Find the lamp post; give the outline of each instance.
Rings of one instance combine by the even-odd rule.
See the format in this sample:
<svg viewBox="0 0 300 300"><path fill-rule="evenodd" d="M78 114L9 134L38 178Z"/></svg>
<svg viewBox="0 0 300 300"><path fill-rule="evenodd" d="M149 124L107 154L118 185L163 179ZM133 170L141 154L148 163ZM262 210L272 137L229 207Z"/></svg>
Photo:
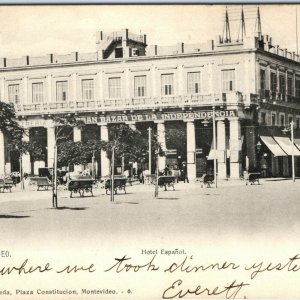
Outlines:
<svg viewBox="0 0 300 300"><path fill-rule="evenodd" d="M215 108L213 105L212 110L212 118L213 136L213 140L214 150L213 148L214 156L214 176L215 188L217 188L217 155L216 134L215 117ZM205 126L207 126L209 122L208 120L205 120L201 123Z"/></svg>
<svg viewBox="0 0 300 300"><path fill-rule="evenodd" d="M115 148L113 145L112 150L111 167L111 192L110 190L111 194L111 202L114 202L114 168L115 152Z"/></svg>
<svg viewBox="0 0 300 300"><path fill-rule="evenodd" d="M293 119L290 123L290 127L288 128L283 129L282 132L285 134L290 131L291 133L292 152L292 179L294 183L295 181L295 167L294 150L294 124Z"/></svg>
<svg viewBox="0 0 300 300"><path fill-rule="evenodd" d="M148 145L149 151L148 149L149 153L149 174L151 175L152 168L151 163L152 158L151 155L151 139L152 129L150 126L148 129Z"/></svg>
<svg viewBox="0 0 300 300"><path fill-rule="evenodd" d="M93 151L92 162L92 178L95 179L95 151Z"/></svg>

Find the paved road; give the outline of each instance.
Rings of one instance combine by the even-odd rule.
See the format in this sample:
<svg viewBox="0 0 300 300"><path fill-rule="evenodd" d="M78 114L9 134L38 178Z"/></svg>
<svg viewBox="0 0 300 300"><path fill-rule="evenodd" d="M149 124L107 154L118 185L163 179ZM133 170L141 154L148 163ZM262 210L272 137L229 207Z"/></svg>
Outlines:
<svg viewBox="0 0 300 300"><path fill-rule="evenodd" d="M99 272L112 265L114 258L127 255L148 263L148 258L141 255L142 250L184 249L189 258L189 262L198 261L205 264L224 261L248 264L261 261L286 263L287 259L300 252L300 181L284 180L280 181L263 181L261 185L246 186L241 182L220 183L219 188L200 188L199 184L178 184L175 191L160 191L158 200L153 197L154 186L136 185L127 188L128 194L121 193L115 197L115 203L110 203L110 196L104 194L103 189L95 190L95 197L70 198L67 191L59 191L59 209L51 209L51 191L21 191L15 188L12 193L0 193L0 203L1 207L0 220L1 229L0 242L1 248L10 250L14 260L19 263L27 257L32 261L39 263L47 261L59 265L76 263L84 264L95 263L99 271L90 275L82 274L66 276L23 276L21 281L16 277L2 277L2 288L31 288L42 287L49 288L106 288L133 289L134 293L131 299L141 299L150 296L159 299L163 290L181 275L177 274L167 276L162 273L156 274L141 272L131 276ZM210 272L189 275L188 279L193 287L200 282L209 286L223 285L234 280L248 282L252 285L243 289L239 296L256 297L297 297L300 293L298 274L281 273L259 275L259 279L251 280L248 272L239 269L234 272ZM155 260L162 265L175 260L180 262L184 256L175 256L170 257L158 256ZM0 265L8 261L2 258ZM287 279L289 285L282 282Z"/></svg>
<svg viewBox="0 0 300 300"><path fill-rule="evenodd" d="M299 193L300 189L300 180L295 183L288 181L265 181L260 185L224 184L216 188L200 188L199 184L177 184L176 191L166 191L160 190L158 200L153 197L154 190L153 186L141 185L135 185L127 188L127 194L120 193L115 198L115 203L110 203L110 195L105 195L103 189L99 189L94 192L95 197L70 198L67 191L59 191L59 209L51 209L51 191L21 191L16 189L11 193L5 193L0 195L1 209L0 222L5 225L8 233L12 231L22 239L26 229L36 236L45 232L58 236L64 239L90 238L90 234L94 236L115 235L156 236L171 236L179 231L183 234L197 235L225 236L229 233L239 235L249 235L291 233L298 234L300 209Z"/></svg>

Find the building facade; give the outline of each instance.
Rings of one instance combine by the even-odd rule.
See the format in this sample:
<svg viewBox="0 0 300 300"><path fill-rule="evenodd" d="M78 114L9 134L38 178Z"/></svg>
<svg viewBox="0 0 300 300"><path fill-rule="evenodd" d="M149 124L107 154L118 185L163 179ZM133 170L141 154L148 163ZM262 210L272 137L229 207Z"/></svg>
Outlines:
<svg viewBox="0 0 300 300"><path fill-rule="evenodd" d="M191 181L203 173L211 172L213 167L212 160L217 159L217 172L220 179L238 179L245 169L250 170L266 169L267 176L291 176L291 154L296 156L296 173L300 170L298 158L299 152L298 130L300 126L300 58L295 54L273 45L270 37L259 34L236 41L218 38L211 40L204 44L194 44L190 45L181 43L171 47L147 46L146 36L132 34L127 29L109 34L97 32L97 50L93 53L81 53L75 52L65 55L50 54L42 57L34 57L26 56L19 59L1 58L0 63L0 100L10 102L15 105L19 122L30 132L24 139L33 138L35 134L43 141L46 152L46 160L35 162L27 155L22 156L22 168L25 173L37 173L38 167L53 166L53 147L55 140L55 125L49 116L55 115L72 114L84 121L98 139L108 140L109 127L116 123L125 123L144 131L149 127L155 130L166 155L158 159L158 167L162 170L167 165L185 164L188 177ZM18 170L18 162L7 150L7 138L0 132L0 175ZM99 162L99 175L103 176L109 174L109 159L103 150ZM292 145L288 136L284 136L281 130L293 121L295 131L295 144ZM167 136L173 130L180 130L185 133L183 139L167 143ZM75 127L72 137L75 142L84 139L85 133ZM215 131L216 149L214 150L213 136ZM185 149L178 150L184 144Z"/></svg>

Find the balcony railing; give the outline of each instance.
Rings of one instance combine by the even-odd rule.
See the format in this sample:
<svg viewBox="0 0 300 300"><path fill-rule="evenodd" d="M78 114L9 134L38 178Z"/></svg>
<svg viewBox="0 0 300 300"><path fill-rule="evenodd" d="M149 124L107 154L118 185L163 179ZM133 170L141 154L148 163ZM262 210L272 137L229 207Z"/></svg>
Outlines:
<svg viewBox="0 0 300 300"><path fill-rule="evenodd" d="M289 95L285 93L281 93L267 90L261 89L263 90L259 90L258 94L261 100L268 102L278 102L278 103L282 102L295 103L300 104L300 98L295 96Z"/></svg>
<svg viewBox="0 0 300 300"><path fill-rule="evenodd" d="M111 99L95 100L66 101L62 102L53 102L33 104L16 105L17 114L26 115L45 114L71 112L90 112L118 110L139 109L150 109L182 107L189 107L221 105L238 105L243 103L243 98L241 92L234 92L232 93L227 93L199 94L179 96L152 97L132 98L128 99L124 98Z"/></svg>

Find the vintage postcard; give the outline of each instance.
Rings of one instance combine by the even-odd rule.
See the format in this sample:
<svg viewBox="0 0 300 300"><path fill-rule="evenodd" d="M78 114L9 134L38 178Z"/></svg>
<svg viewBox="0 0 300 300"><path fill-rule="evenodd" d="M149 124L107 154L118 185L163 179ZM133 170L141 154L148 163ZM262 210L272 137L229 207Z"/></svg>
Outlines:
<svg viewBox="0 0 300 300"><path fill-rule="evenodd" d="M300 299L300 100L299 7L295 4L230 4L108 5L0 5L0 172L0 299L271 299Z"/></svg>

